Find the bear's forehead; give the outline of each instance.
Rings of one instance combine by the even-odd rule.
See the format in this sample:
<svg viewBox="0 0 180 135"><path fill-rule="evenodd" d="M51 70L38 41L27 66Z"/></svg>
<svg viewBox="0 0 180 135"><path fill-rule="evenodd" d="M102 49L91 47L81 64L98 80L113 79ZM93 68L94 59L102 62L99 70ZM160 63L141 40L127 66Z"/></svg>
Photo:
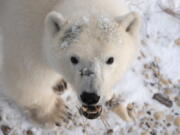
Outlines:
<svg viewBox="0 0 180 135"><path fill-rule="evenodd" d="M91 17L82 17L74 21L69 23L67 28L64 30L63 35L61 38L61 41L62 45L70 45L74 43L72 42L78 42L79 40L81 43L85 39L87 43L87 40L99 42L103 43L104 42L114 42L120 38L120 34L118 30L119 29L119 25L118 24L115 20L114 18L110 18L102 16L93 16Z"/></svg>
<svg viewBox="0 0 180 135"><path fill-rule="evenodd" d="M92 35L92 37L101 41L105 41L105 42L109 41L112 42L112 40L116 39L116 38L119 34L118 27L119 29L119 25L118 24L114 19L102 16L98 16L100 17L96 17L92 18L90 22L87 27L87 35L89 32L89 37L91 37Z"/></svg>
<svg viewBox="0 0 180 135"><path fill-rule="evenodd" d="M97 33L97 31L101 32L102 33L107 33L105 34L110 35L114 33L117 33L117 30L119 26L117 22L116 22L114 18L107 17L103 16L90 16L92 17L84 16L86 17L82 17L75 21L76 22L72 25L77 26L81 26L85 29L83 30L88 30L90 33L90 31L96 33Z"/></svg>

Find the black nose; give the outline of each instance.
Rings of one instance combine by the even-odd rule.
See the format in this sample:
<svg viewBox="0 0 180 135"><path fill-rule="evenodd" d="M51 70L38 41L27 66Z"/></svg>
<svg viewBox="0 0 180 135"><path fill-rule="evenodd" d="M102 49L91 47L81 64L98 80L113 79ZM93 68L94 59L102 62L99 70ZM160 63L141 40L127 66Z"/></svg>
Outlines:
<svg viewBox="0 0 180 135"><path fill-rule="evenodd" d="M96 93L91 93L83 92L80 96L80 97L82 101L83 102L88 105L90 105L98 103L98 102L100 98L101 97L95 94Z"/></svg>

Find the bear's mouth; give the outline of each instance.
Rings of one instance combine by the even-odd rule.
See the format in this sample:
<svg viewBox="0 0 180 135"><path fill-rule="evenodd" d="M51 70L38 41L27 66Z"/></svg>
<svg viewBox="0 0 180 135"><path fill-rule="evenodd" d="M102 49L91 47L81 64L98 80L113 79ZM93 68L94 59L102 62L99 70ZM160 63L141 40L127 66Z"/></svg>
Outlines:
<svg viewBox="0 0 180 135"><path fill-rule="evenodd" d="M83 106L79 109L80 113L81 114L87 118L88 119L94 119L98 118L101 114L102 110L102 107L98 105L97 106L93 106L81 105Z"/></svg>

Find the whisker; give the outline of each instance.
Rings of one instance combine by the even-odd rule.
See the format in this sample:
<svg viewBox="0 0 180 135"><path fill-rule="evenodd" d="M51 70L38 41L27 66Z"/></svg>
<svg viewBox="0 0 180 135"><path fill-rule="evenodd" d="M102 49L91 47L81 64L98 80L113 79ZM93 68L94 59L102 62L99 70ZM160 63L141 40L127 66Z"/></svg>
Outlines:
<svg viewBox="0 0 180 135"><path fill-rule="evenodd" d="M110 129L110 125L108 121L106 120L108 119L104 119L104 120Z"/></svg>
<svg viewBox="0 0 180 135"><path fill-rule="evenodd" d="M87 128L87 119L85 118L83 118L83 129L85 133L85 135L88 135Z"/></svg>
<svg viewBox="0 0 180 135"><path fill-rule="evenodd" d="M105 128L109 129L110 127L109 123L107 122L103 116L100 116L100 119L105 127Z"/></svg>
<svg viewBox="0 0 180 135"><path fill-rule="evenodd" d="M76 106L76 108L79 113L77 113L81 115L80 108L79 106Z"/></svg>
<svg viewBox="0 0 180 135"><path fill-rule="evenodd" d="M88 135L87 128L87 119L85 117L81 117L82 121L82 127L83 125L82 129L83 127L83 133L85 133L85 135ZM76 106L76 107L78 111L80 116L82 116L80 108L80 106Z"/></svg>

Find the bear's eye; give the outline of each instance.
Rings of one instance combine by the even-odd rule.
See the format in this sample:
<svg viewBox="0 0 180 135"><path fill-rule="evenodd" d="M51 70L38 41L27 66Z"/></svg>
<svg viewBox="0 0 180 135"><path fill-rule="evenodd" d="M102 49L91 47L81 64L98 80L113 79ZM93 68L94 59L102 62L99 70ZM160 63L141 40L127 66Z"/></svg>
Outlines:
<svg viewBox="0 0 180 135"><path fill-rule="evenodd" d="M109 60L106 61L106 64L110 65L113 64L114 60L114 59L115 58L111 57L107 59Z"/></svg>
<svg viewBox="0 0 180 135"><path fill-rule="evenodd" d="M79 62L78 58L74 56L72 56L71 59L72 64L77 65Z"/></svg>

